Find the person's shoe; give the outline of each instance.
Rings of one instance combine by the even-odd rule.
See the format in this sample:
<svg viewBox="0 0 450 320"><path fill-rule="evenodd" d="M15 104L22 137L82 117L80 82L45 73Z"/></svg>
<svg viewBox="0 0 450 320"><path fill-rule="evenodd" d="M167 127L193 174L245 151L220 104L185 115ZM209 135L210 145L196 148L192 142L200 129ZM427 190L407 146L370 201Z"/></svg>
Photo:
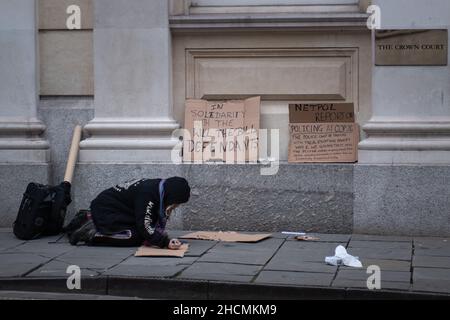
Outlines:
<svg viewBox="0 0 450 320"><path fill-rule="evenodd" d="M69 238L69 241L71 245L77 245L79 241L80 242L85 242L83 243L89 244L91 243L96 233L96 229L92 220L89 220L79 228L72 233Z"/></svg>
<svg viewBox="0 0 450 320"><path fill-rule="evenodd" d="M70 238L71 233L72 233L79 228L89 220L90 211L88 210L79 210L78 212L70 222L68 225L63 228L63 232L68 234Z"/></svg>

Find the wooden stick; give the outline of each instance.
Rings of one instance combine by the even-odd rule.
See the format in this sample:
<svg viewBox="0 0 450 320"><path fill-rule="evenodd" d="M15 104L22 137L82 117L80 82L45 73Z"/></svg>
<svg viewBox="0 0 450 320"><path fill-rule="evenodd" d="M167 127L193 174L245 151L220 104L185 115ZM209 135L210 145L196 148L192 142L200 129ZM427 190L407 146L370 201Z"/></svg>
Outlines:
<svg viewBox="0 0 450 320"><path fill-rule="evenodd" d="M75 166L77 160L79 147L79 141L80 143L82 129L80 125L77 125L74 130L71 147L70 146L70 150L67 164L64 179L64 181L67 182L71 183L72 182Z"/></svg>

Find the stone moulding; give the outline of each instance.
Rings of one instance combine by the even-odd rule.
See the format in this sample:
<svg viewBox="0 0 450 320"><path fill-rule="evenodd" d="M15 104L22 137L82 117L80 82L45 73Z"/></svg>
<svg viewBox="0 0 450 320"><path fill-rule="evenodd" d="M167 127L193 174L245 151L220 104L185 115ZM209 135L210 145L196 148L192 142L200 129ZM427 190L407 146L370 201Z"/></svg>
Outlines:
<svg viewBox="0 0 450 320"><path fill-rule="evenodd" d="M169 16L169 22L172 32L187 30L224 29L256 29L261 28L274 29L309 28L313 29L318 28L339 28L362 29L367 29L366 22L369 16L364 13L301 13L289 14L285 13L267 14L203 14L193 15Z"/></svg>
<svg viewBox="0 0 450 320"><path fill-rule="evenodd" d="M368 139L361 141L359 145L359 150L411 150L415 151L430 150L435 150L450 151L450 122L443 121L439 122L393 122L371 121L363 126L363 130L367 133Z"/></svg>

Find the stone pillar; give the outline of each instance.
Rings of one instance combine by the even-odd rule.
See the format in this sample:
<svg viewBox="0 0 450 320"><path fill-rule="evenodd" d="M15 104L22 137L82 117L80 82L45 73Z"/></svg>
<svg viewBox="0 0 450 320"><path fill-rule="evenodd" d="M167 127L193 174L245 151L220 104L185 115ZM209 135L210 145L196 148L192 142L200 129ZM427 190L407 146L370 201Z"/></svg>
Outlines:
<svg viewBox="0 0 450 320"><path fill-rule="evenodd" d="M13 1L1 0L0 5L0 174L1 178L0 191L0 202L2 206L0 217L0 226L11 226L17 212L22 195L28 182L35 181L42 183L48 183L49 174L48 170L49 154L49 143L40 137L45 129L44 125L37 117L38 87L37 25L36 0L17 0Z"/></svg>
<svg viewBox="0 0 450 320"><path fill-rule="evenodd" d="M359 163L389 164L450 164L450 66L434 67L421 66L417 67L401 66L373 66L373 86L372 90L373 98L373 114L371 119L363 128L369 137L359 144ZM373 3L381 8L381 29L430 29L447 28L450 24L450 2L446 0L401 0L397 1L385 0L374 0Z"/></svg>
<svg viewBox="0 0 450 320"><path fill-rule="evenodd" d="M436 236L450 236L449 208L450 204L448 178L450 174L450 66L374 66L372 79L373 109L372 119L362 127L369 137L359 144L359 164L354 167L354 232L359 233ZM446 0L374 0L373 3L381 8L381 29L446 29L450 24L450 2Z"/></svg>
<svg viewBox="0 0 450 320"><path fill-rule="evenodd" d="M80 161L87 163L109 162L115 163L160 161L164 162L170 160L170 152L178 141L170 135L179 126L172 117L171 70L171 45L168 21L168 0L162 0L94 0L94 12L95 16L94 37L95 108L95 118L84 127L89 138L81 142Z"/></svg>

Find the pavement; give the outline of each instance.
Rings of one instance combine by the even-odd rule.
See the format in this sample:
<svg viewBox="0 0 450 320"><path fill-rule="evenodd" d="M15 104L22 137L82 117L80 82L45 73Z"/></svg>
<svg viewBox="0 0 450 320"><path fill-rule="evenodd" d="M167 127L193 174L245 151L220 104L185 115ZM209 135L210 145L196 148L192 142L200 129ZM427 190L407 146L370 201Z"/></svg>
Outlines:
<svg viewBox="0 0 450 320"><path fill-rule="evenodd" d="M65 236L48 237L31 241L17 240L10 229L0 229L0 298L12 296L22 298L38 297L51 299L52 293L77 294L88 299L92 296L155 299L401 299L450 299L450 238L402 237L390 236L330 234L310 234L320 239L316 241L299 241L280 233L273 233L271 238L255 243L232 243L197 240L187 240L190 247L184 258L134 257L136 248L122 248L71 246ZM360 258L363 268L329 266L324 261L325 257L334 255L334 249L339 245L346 247L349 253ZM78 265L81 270L81 289L67 290L67 280L70 275L66 272L69 265ZM367 289L367 267L373 265L380 266L381 289ZM168 231L173 238L188 233L188 231Z"/></svg>

